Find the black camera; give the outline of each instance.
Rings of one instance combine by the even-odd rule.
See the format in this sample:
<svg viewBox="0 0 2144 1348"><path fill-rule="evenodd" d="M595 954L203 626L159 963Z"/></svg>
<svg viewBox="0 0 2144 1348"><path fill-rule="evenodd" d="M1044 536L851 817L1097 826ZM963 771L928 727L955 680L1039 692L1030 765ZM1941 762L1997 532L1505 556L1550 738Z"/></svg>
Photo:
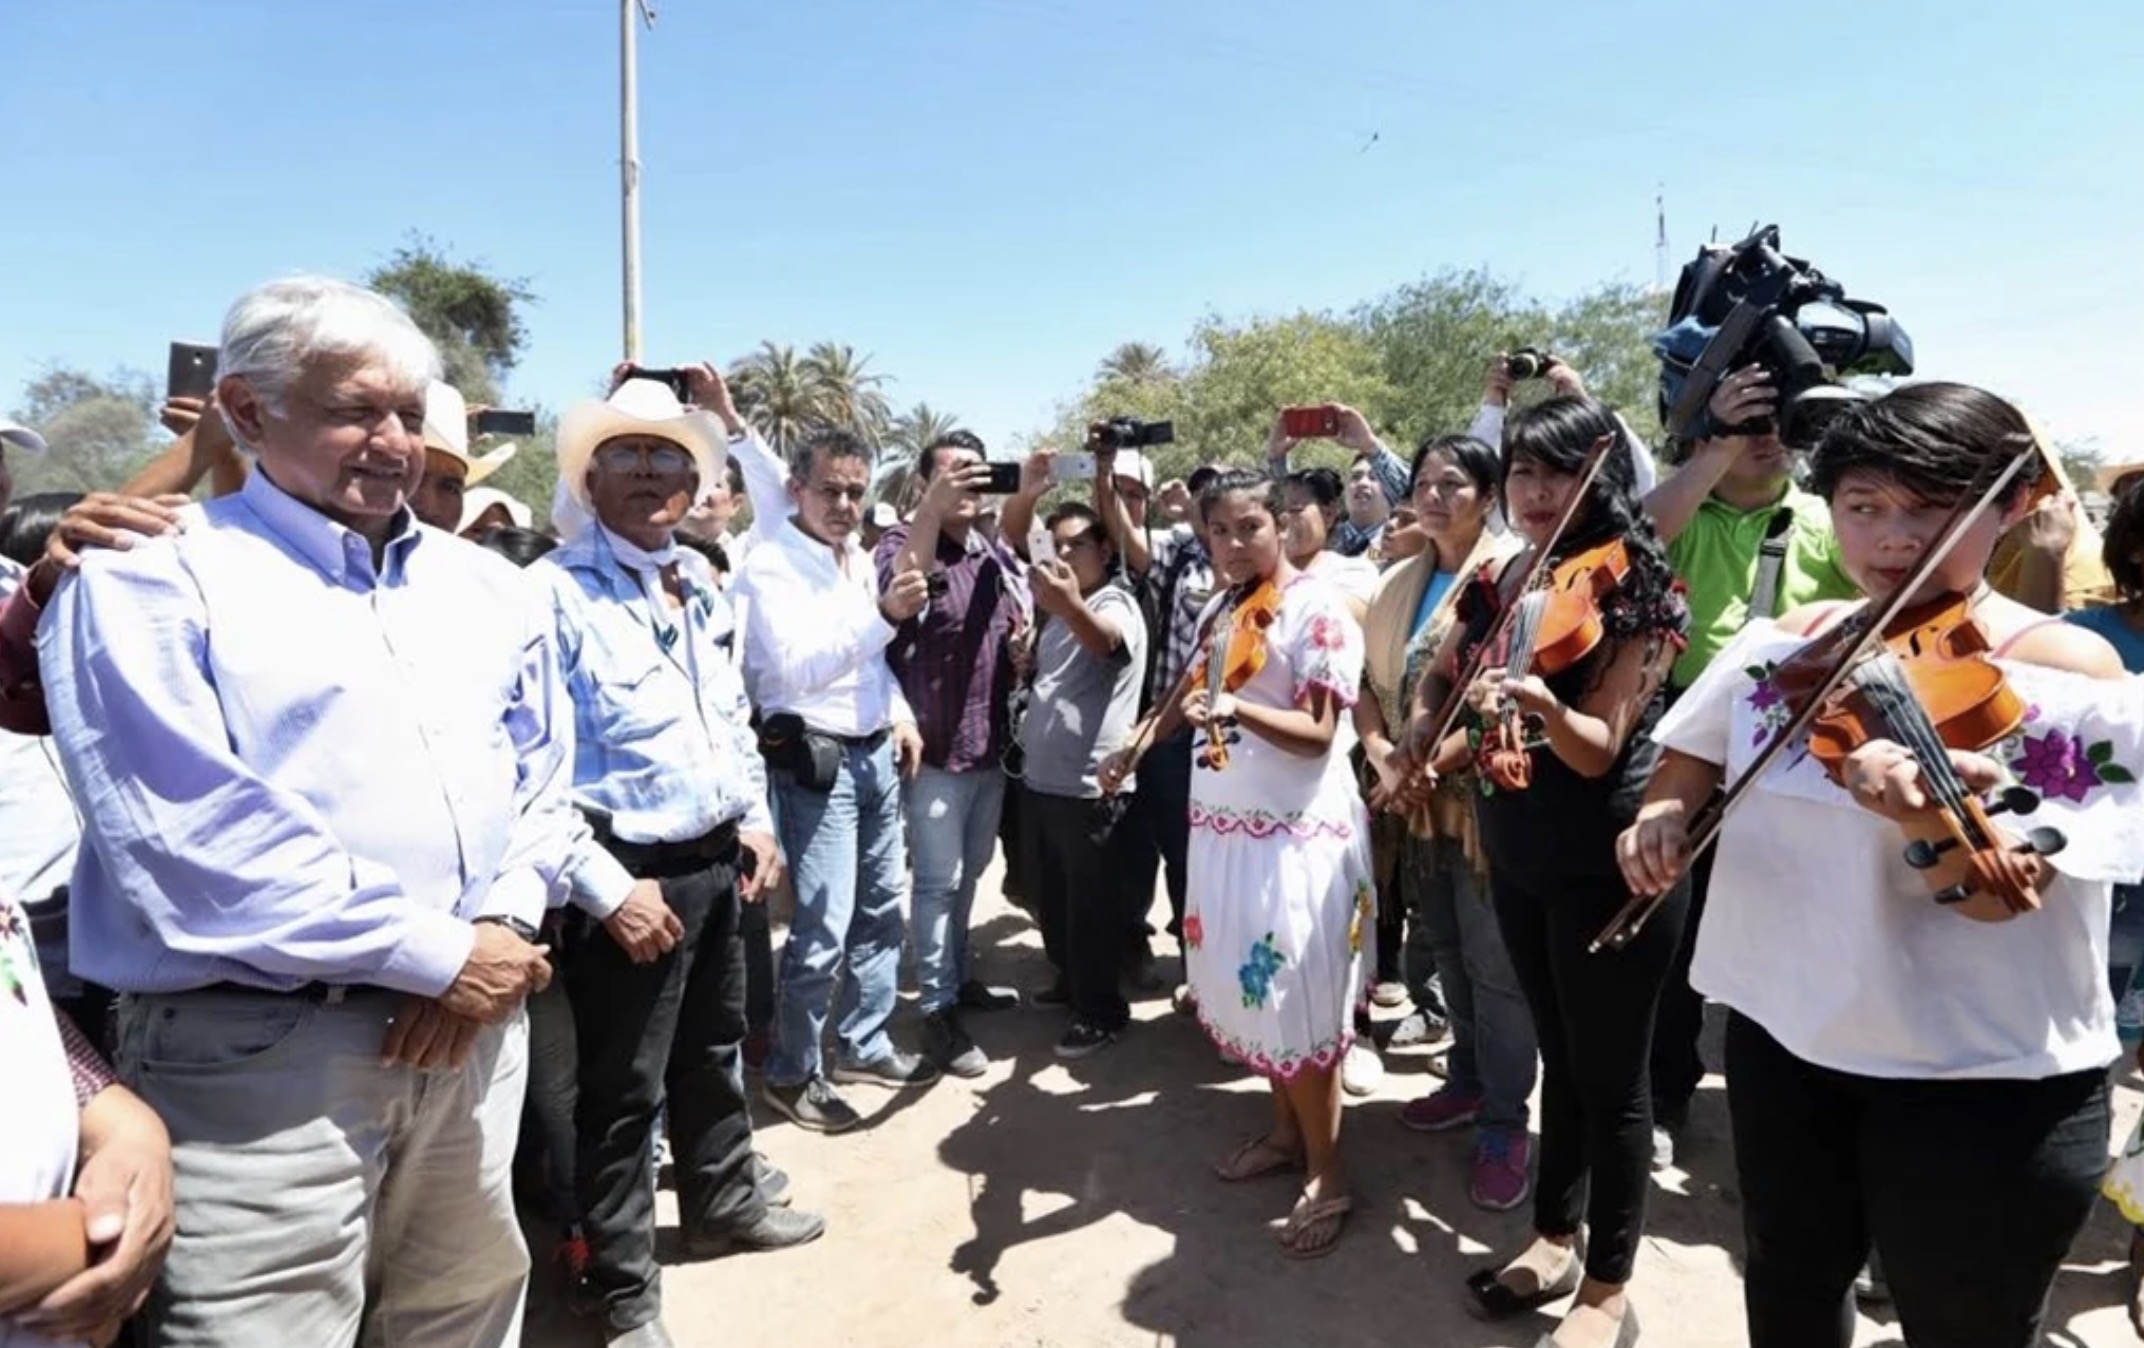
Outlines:
<svg viewBox="0 0 2144 1348"><path fill-rule="evenodd" d="M1864 396L1837 381L1850 374L1905 376L1914 370L1910 336L1882 306L1847 297L1844 288L1804 261L1781 253L1778 227L1766 226L1732 247L1707 246L1682 270L1670 312L1670 325L1653 343L1662 363L1659 406L1668 436L1682 441L1723 434L1763 435L1775 430L1788 447L1808 448L1840 409ZM1722 377L1751 363L1767 370L1778 396L1777 417L1725 427L1712 424L1707 406Z"/></svg>
<svg viewBox="0 0 2144 1348"><path fill-rule="evenodd" d="M1530 380L1543 377L1556 362L1554 357L1538 349L1527 347L1522 347L1506 356L1504 364L1506 372L1510 378L1516 381Z"/></svg>
<svg viewBox="0 0 2144 1348"><path fill-rule="evenodd" d="M1090 425L1088 435L1088 447L1093 450L1112 450L1135 449L1175 442L1173 422L1163 421L1149 422L1127 417L1119 417Z"/></svg>

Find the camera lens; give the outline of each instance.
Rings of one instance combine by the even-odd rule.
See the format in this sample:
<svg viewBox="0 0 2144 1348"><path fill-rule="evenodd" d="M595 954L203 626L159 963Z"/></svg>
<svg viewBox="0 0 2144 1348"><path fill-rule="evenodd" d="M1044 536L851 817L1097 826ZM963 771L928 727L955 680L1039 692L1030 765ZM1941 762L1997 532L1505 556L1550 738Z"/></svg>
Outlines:
<svg viewBox="0 0 2144 1348"><path fill-rule="evenodd" d="M1507 373L1513 380L1528 380L1540 377L1546 368L1547 360L1541 353L1530 349L1523 349L1509 356L1505 361Z"/></svg>

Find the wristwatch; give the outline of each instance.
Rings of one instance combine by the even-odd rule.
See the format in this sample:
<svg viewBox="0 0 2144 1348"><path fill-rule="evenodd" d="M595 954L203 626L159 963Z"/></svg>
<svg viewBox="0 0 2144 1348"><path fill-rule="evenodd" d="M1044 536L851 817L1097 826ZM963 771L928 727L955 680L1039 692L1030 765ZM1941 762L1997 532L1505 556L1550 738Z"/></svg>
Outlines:
<svg viewBox="0 0 2144 1348"><path fill-rule="evenodd" d="M504 915L485 915L474 920L478 924L492 924L504 927L527 943L533 944L537 942L539 934L536 928L517 918Z"/></svg>

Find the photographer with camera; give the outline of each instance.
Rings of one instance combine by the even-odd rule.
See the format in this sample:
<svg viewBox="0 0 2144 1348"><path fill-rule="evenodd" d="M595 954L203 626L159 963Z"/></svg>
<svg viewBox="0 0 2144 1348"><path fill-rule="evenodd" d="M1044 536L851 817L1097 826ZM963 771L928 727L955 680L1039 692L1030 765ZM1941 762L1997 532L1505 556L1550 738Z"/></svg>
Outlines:
<svg viewBox="0 0 2144 1348"><path fill-rule="evenodd" d="M968 939L974 891L996 845L1006 783L1001 764L1010 739L1008 708L1017 680L1011 652L1032 623L1027 589L1017 558L979 526L991 473L980 438L956 429L923 448L914 473L925 489L911 522L888 527L874 550L881 586L890 590L904 573L926 576L929 599L920 611L901 622L885 656L915 714L922 742L921 764L902 789L914 869L911 925L927 1051L943 1070L968 1079L982 1075L989 1060L965 1030L961 1012L999 1010L1017 1005L1017 996L985 986L969 974Z"/></svg>

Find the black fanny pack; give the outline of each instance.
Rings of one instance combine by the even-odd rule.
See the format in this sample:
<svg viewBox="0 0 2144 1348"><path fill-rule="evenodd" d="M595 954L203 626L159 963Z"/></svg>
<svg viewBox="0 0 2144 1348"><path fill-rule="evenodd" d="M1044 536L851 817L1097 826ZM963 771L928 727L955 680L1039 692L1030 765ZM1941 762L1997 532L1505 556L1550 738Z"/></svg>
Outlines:
<svg viewBox="0 0 2144 1348"><path fill-rule="evenodd" d="M792 713L778 713L764 718L759 727L759 748L769 768L787 772L804 789L823 794L830 791L837 777L843 754L843 742L836 737L810 729L799 715Z"/></svg>

